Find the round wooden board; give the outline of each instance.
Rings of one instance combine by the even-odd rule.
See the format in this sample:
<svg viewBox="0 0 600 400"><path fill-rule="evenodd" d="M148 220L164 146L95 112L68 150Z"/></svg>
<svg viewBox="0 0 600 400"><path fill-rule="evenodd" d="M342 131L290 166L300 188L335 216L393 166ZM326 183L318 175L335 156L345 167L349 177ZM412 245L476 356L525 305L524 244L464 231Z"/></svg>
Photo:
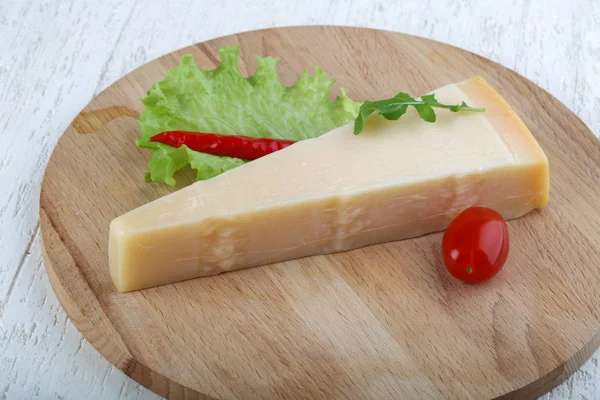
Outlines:
<svg viewBox="0 0 600 400"><path fill-rule="evenodd" d="M103 356L134 379L159 394L171 398L261 399L266 398L354 398L359 399L536 397L557 385L583 363L600 344L600 206L600 143L572 112L542 89L512 71L483 58L448 45L391 32L343 27L297 27L249 32L218 39L173 52L130 73L94 99L73 122L59 142L48 165L41 193L41 223L46 267L56 294L75 325ZM134 146L138 131L136 118L144 108L139 100L156 80L161 80L183 53L192 53L200 67L212 68L219 63L217 49L230 44L241 44L241 68L246 75L256 68L255 55L281 57L279 73L285 84L292 84L304 68L320 66L356 99L383 98L402 90L417 95L480 73L513 105L545 150L551 165L551 201L549 207L508 223L512 240L508 266L489 283L468 286L449 277L440 258L441 234L250 269L125 294L117 293L109 277L107 251L109 222L115 217L178 188L143 183L149 153ZM178 178L180 187L192 183L194 175L189 170Z"/></svg>

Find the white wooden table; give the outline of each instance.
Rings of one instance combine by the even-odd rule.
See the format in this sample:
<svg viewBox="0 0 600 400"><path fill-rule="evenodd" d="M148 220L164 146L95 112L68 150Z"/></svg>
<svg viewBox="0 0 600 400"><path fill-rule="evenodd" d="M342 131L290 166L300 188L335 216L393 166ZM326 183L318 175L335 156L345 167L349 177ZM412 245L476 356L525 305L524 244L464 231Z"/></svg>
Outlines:
<svg viewBox="0 0 600 400"><path fill-rule="evenodd" d="M158 397L114 368L90 346L65 315L49 284L41 259L38 211L40 185L46 163L61 134L76 115L96 94L129 71L169 51L218 36L265 27L312 24L353 25L393 30L431 38L471 50L517 71L551 92L581 117L596 134L600 134L600 2L593 0L315 0L313 6L304 0L185 0L179 1L145 0L0 0L0 399L79 399L83 398L124 399ZM544 399L600 399L599 350L579 371Z"/></svg>

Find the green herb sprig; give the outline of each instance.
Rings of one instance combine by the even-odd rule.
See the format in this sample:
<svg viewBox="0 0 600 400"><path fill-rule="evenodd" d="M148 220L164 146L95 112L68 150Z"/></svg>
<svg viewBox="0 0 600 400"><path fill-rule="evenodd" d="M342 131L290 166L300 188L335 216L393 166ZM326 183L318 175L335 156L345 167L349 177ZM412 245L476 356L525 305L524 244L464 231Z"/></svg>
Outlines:
<svg viewBox="0 0 600 400"><path fill-rule="evenodd" d="M413 98L406 93L401 92L392 98L376 101L367 101L362 104L354 124L354 134L357 135L364 129L364 122L367 117L374 112L377 112L388 120L397 120L406 113L409 106L413 106L417 111L420 117L425 121L432 123L436 121L436 114L433 107L447 109L453 112L463 111L484 112L485 108L479 108L471 107L463 101L461 105L450 105L439 103L436 99L434 94L426 95L422 96L420 100Z"/></svg>

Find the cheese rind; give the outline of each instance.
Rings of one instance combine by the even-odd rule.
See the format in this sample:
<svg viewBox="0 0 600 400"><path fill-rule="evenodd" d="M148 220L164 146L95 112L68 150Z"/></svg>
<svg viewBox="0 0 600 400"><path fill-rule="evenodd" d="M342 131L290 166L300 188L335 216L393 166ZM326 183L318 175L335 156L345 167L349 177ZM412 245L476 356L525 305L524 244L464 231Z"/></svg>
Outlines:
<svg viewBox="0 0 600 400"><path fill-rule="evenodd" d="M439 102L458 103L464 101L486 109L485 113L451 113L440 109L435 125L423 121L412 110L398 122L388 121L379 116L368 118L363 134L353 135L351 125L341 127L316 139L306 140L206 181L202 181L136 209L113 220L110 229L109 260L111 277L119 291L130 291L228 271L312 255L342 251L372 244L404 239L443 230L460 211L472 205L490 206L510 220L547 204L549 188L548 160L527 128L505 101L480 77L435 90Z"/></svg>

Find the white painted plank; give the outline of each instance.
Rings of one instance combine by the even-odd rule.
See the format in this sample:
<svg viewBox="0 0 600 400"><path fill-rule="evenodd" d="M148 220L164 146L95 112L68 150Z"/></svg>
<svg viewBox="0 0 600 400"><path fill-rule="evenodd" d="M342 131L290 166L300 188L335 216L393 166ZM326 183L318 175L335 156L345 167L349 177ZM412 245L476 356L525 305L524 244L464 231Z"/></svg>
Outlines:
<svg viewBox="0 0 600 400"><path fill-rule="evenodd" d="M7 254L0 258L0 300L5 298L38 222L39 189L43 171L52 150L60 135L85 104L91 100L102 68L109 58L110 53L132 7L118 0L103 2L103 7L88 7L81 1L61 2L55 6L52 1L12 1L6 11L1 11L0 58L0 159L0 252Z"/></svg>
<svg viewBox="0 0 600 400"><path fill-rule="evenodd" d="M70 121L98 92L131 70L160 55L196 42L236 32L267 27L310 24L354 25L393 30L431 38L468 49L516 70L549 91L577 113L596 134L600 134L600 88L596 83L600 70L600 2L593 0L378 0L334 0L309 3L302 0L222 0L218 2L191 0L169 1L0 0L0 399L102 398L113 399L157 397L110 366L82 337L68 320L55 298L42 267L39 244L38 211L39 185L51 150ZM543 399L600 399L600 375L597 352L575 375Z"/></svg>
<svg viewBox="0 0 600 400"><path fill-rule="evenodd" d="M127 377L101 357L76 329L66 316L53 292L41 261L40 235L38 231L34 238L31 253L25 257L22 270L15 282L11 296L7 299L0 324L0 399L40 399L61 398L70 399L93 398L113 399L118 398L160 398Z"/></svg>

